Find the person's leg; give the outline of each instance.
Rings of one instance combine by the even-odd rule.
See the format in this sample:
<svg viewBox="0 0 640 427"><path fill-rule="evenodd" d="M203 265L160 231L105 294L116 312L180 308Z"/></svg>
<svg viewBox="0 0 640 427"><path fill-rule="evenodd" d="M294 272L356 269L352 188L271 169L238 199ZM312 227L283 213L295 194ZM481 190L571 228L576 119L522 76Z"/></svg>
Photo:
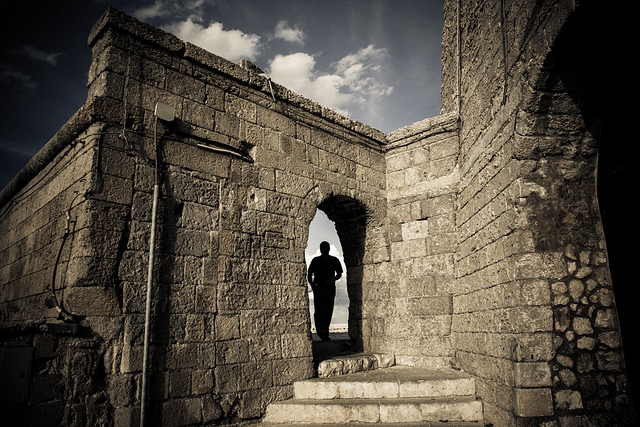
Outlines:
<svg viewBox="0 0 640 427"><path fill-rule="evenodd" d="M325 320L327 337L329 333L329 329L332 319L335 301L336 288L334 286L327 289L325 305L326 309L325 314Z"/></svg>
<svg viewBox="0 0 640 427"><path fill-rule="evenodd" d="M323 289L322 294L322 308L319 320L320 327L318 335L324 340L329 340L329 330L331 322L334 306L335 292L335 287L328 287ZM318 325L315 326L318 328Z"/></svg>
<svg viewBox="0 0 640 427"><path fill-rule="evenodd" d="M326 288L316 288L314 295L314 309L315 307L314 317L317 335L322 339L327 340L329 333L328 331L332 314L328 312L330 302L329 299L330 294Z"/></svg>

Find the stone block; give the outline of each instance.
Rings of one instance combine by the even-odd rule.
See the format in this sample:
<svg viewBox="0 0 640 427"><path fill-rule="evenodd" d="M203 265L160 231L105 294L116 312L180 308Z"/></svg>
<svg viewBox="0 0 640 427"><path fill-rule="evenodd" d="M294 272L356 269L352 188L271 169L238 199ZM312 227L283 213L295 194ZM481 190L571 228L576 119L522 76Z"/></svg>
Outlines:
<svg viewBox="0 0 640 427"><path fill-rule="evenodd" d="M57 340L55 335L49 334L35 335L33 339L34 357L35 359L52 358L56 356L57 344Z"/></svg>
<svg viewBox="0 0 640 427"><path fill-rule="evenodd" d="M175 71L167 68L166 73L166 89L170 92L180 96L197 102L203 105L208 99L206 91L206 83L201 80L195 78Z"/></svg>
<svg viewBox="0 0 640 427"><path fill-rule="evenodd" d="M514 363L515 375L515 386L520 388L537 387L551 387L551 371L548 363L544 362L533 362L531 363Z"/></svg>
<svg viewBox="0 0 640 427"><path fill-rule="evenodd" d="M243 393L240 399L239 417L242 419L254 419L260 417L264 412L264 406L262 398L262 391L248 391Z"/></svg>
<svg viewBox="0 0 640 427"><path fill-rule="evenodd" d="M412 240L405 240L398 242L391 242L391 260L394 261L426 256L426 243L425 239L416 239Z"/></svg>
<svg viewBox="0 0 640 427"><path fill-rule="evenodd" d="M166 367L171 370L184 369L188 369L196 367L198 363L199 354L198 349L198 345L194 343L189 343L187 344L174 344L166 347Z"/></svg>
<svg viewBox="0 0 640 427"><path fill-rule="evenodd" d="M183 109L183 121L191 125L210 130L214 130L214 118L215 110L200 103L188 100L184 100Z"/></svg>
<svg viewBox="0 0 640 427"><path fill-rule="evenodd" d="M257 107L257 124L263 127L275 130L289 136L295 137L296 129L295 122L287 117L274 111L265 108Z"/></svg>
<svg viewBox="0 0 640 427"><path fill-rule="evenodd" d="M273 382L274 386L292 385L296 381L311 378L313 374L313 365L312 358L296 358L298 359L273 360Z"/></svg>
<svg viewBox="0 0 640 427"><path fill-rule="evenodd" d="M410 152L405 152L403 153L393 154L387 155L386 161L387 163L387 171L388 173L400 171L404 170L413 165Z"/></svg>
<svg viewBox="0 0 640 427"><path fill-rule="evenodd" d="M615 328L616 324L616 317L615 313L613 309L605 309L603 310L598 310L594 324L595 327L600 328L611 329Z"/></svg>
<svg viewBox="0 0 640 427"><path fill-rule="evenodd" d="M444 233L428 237L426 241L427 245L427 253L430 255L448 253L455 253L457 246L458 237L456 233Z"/></svg>
<svg viewBox="0 0 640 427"><path fill-rule="evenodd" d="M169 373L169 397L173 399L176 398L189 396L191 391L191 371L186 371L179 370L177 371L173 371Z"/></svg>
<svg viewBox="0 0 640 427"><path fill-rule="evenodd" d="M517 361L526 362L549 361L556 354L553 345L553 334L549 332L542 332L544 333L520 334L515 345L515 357Z"/></svg>
<svg viewBox="0 0 640 427"><path fill-rule="evenodd" d="M249 361L249 345L246 339L235 339L228 341L220 342L216 347L216 365L225 365L241 363Z"/></svg>
<svg viewBox="0 0 640 427"><path fill-rule="evenodd" d="M185 338L185 342L201 342L210 341L213 337L213 320L209 316L197 315L186 315Z"/></svg>
<svg viewBox="0 0 640 427"><path fill-rule="evenodd" d="M224 100L225 94L223 90L217 87L207 84L206 87L206 98L205 103L206 105L219 111L224 111Z"/></svg>
<svg viewBox="0 0 640 427"><path fill-rule="evenodd" d="M204 343L199 343L197 346L197 363L196 367L199 369L210 369L216 366L216 350L217 342L206 342Z"/></svg>
<svg viewBox="0 0 640 427"><path fill-rule="evenodd" d="M140 419L140 409L138 405L134 407L125 407L115 408L114 413L114 425L121 427L139 427Z"/></svg>
<svg viewBox="0 0 640 427"><path fill-rule="evenodd" d="M521 279L535 278L558 279L565 277L567 274L567 268L561 253L527 253L519 256L516 260L516 278Z"/></svg>
<svg viewBox="0 0 640 427"><path fill-rule="evenodd" d="M573 330L576 334L581 335L591 335L594 331L591 322L588 318L582 317L573 317Z"/></svg>
<svg viewBox="0 0 640 427"><path fill-rule="evenodd" d="M434 160L457 155L459 150L459 138L453 136L439 141L435 141L428 145L430 159Z"/></svg>
<svg viewBox="0 0 640 427"><path fill-rule="evenodd" d="M550 388L515 388L515 406L514 411L517 417L537 417L550 416L554 414L554 409L551 390Z"/></svg>
<svg viewBox="0 0 640 427"><path fill-rule="evenodd" d="M262 335L260 336L248 338L248 344L249 360L270 360L280 358L282 354L280 339L280 337L276 335Z"/></svg>
<svg viewBox="0 0 640 427"><path fill-rule="evenodd" d="M214 120L214 129L215 131L232 138L238 139L240 135L240 119L236 116L218 111L215 111Z"/></svg>
<svg viewBox="0 0 640 427"><path fill-rule="evenodd" d="M149 373L149 395L150 399L157 400L166 400L169 396L169 390L170 376L167 371L155 371Z"/></svg>
<svg viewBox="0 0 640 427"><path fill-rule="evenodd" d="M92 287L75 287L70 289L65 296L65 301L68 306L72 308L73 312L78 315L99 316L115 316L121 314L119 296L115 288L100 286Z"/></svg>
<svg viewBox="0 0 640 427"><path fill-rule="evenodd" d="M191 373L192 377L191 378L191 393L194 395L199 395L211 393L213 389L214 385L214 377L213 372L210 368L205 370L196 370Z"/></svg>
<svg viewBox="0 0 640 427"><path fill-rule="evenodd" d="M415 239L426 238L429 233L428 222L419 220L405 223L401 224L402 236L402 240L410 240Z"/></svg>
<svg viewBox="0 0 640 427"><path fill-rule="evenodd" d="M447 295L445 296L436 296L407 298L396 300L396 306L397 312L401 313L405 316L410 317L422 317L432 315L441 315L452 314L452 296Z"/></svg>
<svg viewBox="0 0 640 427"><path fill-rule="evenodd" d="M452 233L456 231L456 226L455 215L451 214L445 214L431 217L425 221L428 223L429 233L433 235L438 234L448 233Z"/></svg>
<svg viewBox="0 0 640 427"><path fill-rule="evenodd" d="M268 361L263 362L257 362L243 363L241 366L241 376L238 382L238 387L239 391L258 390L263 390L272 386L273 382L272 362Z"/></svg>
<svg viewBox="0 0 640 427"><path fill-rule="evenodd" d="M456 156L450 156L431 161L428 168L427 167L426 177L425 177L427 181L434 180L444 177L451 174L455 171L456 167L456 163L457 159Z"/></svg>
<svg viewBox="0 0 640 427"><path fill-rule="evenodd" d="M215 320L215 324L216 338L219 341L225 341L240 338L240 324L239 317L237 316L218 315Z"/></svg>
<svg viewBox="0 0 640 427"><path fill-rule="evenodd" d="M143 360L143 354L144 354L142 346L134 346L126 345L122 347L122 351L120 365L120 372L124 373L128 373L137 372L142 370Z"/></svg>
<svg viewBox="0 0 640 427"><path fill-rule="evenodd" d="M403 204L399 204L389 207L388 212L389 217L389 221L391 225L398 224L402 224L411 221L411 205L405 203Z"/></svg>
<svg viewBox="0 0 640 427"><path fill-rule="evenodd" d="M401 188L405 186L405 172L403 169L402 171L390 173L387 174L387 189L396 189Z"/></svg>
<svg viewBox="0 0 640 427"><path fill-rule="evenodd" d="M556 404L556 408L560 410L566 410L573 411L578 410L583 408L582 396L579 391L571 390L557 390L554 394Z"/></svg>
<svg viewBox="0 0 640 427"><path fill-rule="evenodd" d="M212 234L212 238L211 249L212 255L204 258L203 263L203 277L202 282L206 285L216 285L218 281L219 268L218 263L217 237ZM212 240L216 240L215 242Z"/></svg>
<svg viewBox="0 0 640 427"><path fill-rule="evenodd" d="M306 334L286 334L281 337L282 358L287 359L291 358L308 357L312 356L311 342L308 338Z"/></svg>
<svg viewBox="0 0 640 427"><path fill-rule="evenodd" d="M238 384L242 376L241 364L236 364L234 365L227 365L217 366L215 369L215 376L217 393L234 393L238 391Z"/></svg>
<svg viewBox="0 0 640 427"><path fill-rule="evenodd" d="M343 360L339 359L329 359L321 362L318 366L318 378L324 378L329 377L338 376L343 374L344 365Z"/></svg>
<svg viewBox="0 0 640 427"><path fill-rule="evenodd" d="M209 423L214 422L225 416L220 405L214 398L212 395L209 394L202 397L202 401L203 423Z"/></svg>
<svg viewBox="0 0 640 427"><path fill-rule="evenodd" d="M202 406L200 398L187 398L185 399L173 399L162 403L161 409L162 423L163 426L172 427L177 427L192 424L202 424Z"/></svg>
<svg viewBox="0 0 640 427"><path fill-rule="evenodd" d="M549 286L546 280L530 280L521 282L521 302L525 305L541 305L550 304L551 298Z"/></svg>

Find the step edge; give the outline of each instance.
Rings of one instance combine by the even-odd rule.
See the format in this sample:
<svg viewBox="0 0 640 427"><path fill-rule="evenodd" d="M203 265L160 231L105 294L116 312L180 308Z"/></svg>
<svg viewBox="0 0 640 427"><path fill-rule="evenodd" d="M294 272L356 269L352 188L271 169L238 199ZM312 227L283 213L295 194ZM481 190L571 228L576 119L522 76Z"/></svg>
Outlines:
<svg viewBox="0 0 640 427"><path fill-rule="evenodd" d="M284 405L278 407L268 408L264 418L265 422L274 423L321 423L336 422L339 417L344 414L350 419L341 420L341 422L352 422L388 423L397 417L410 417L406 422L420 422L441 421L445 420L453 422L483 422L483 407L481 401L471 401L454 404L449 403L446 407L436 412L431 409L428 404L419 402L399 404L393 404L385 405L370 401L367 405L357 404L341 407L324 403L319 406L316 411L305 408L304 417L299 416ZM407 407L413 406L413 409L407 412ZM358 407L358 411L353 411L351 407Z"/></svg>
<svg viewBox="0 0 640 427"><path fill-rule="evenodd" d="M413 403L423 404L434 403L458 403L479 402L483 401L475 396L447 396L445 397L411 397L389 398L349 398L327 399L300 399L294 398L270 403L268 407L284 405L294 405L299 404L306 405L325 404L330 405L353 404L361 404L374 405L394 403L402 404Z"/></svg>

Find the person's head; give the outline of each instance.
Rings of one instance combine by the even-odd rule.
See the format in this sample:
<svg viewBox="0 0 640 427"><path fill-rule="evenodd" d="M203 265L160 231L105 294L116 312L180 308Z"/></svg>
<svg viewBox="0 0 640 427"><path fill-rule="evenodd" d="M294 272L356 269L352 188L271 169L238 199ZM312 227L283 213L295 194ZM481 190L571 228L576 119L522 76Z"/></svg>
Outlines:
<svg viewBox="0 0 640 427"><path fill-rule="evenodd" d="M330 245L328 242L324 241L320 243L320 250L321 254L325 255L329 253L330 249Z"/></svg>

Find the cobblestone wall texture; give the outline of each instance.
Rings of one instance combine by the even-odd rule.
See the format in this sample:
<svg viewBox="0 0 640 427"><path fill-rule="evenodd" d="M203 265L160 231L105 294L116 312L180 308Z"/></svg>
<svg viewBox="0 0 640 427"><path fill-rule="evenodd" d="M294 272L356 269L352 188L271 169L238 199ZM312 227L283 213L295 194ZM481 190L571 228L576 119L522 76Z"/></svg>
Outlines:
<svg viewBox="0 0 640 427"><path fill-rule="evenodd" d="M268 403L292 396L292 382L314 375L304 254L311 220L319 208L334 222L345 254L349 300L349 333L356 349L394 354L398 363L438 368L453 366L476 377L486 421L498 426L623 425L633 419L606 248L596 199L598 92L592 92L587 103L575 94L596 85L597 70L583 77L577 70L585 68L575 44L600 11L590 4L555 1L460 2L444 0L442 114L388 134L347 119L268 80L247 61L236 65L110 8L92 30L88 41L93 51L87 102L0 196L0 287L0 320L3 347L33 347L31 387L26 401L1 406L8 416L40 425L139 425L147 275L155 177L160 189L150 351L150 422L166 426L226 424L261 418ZM175 120L155 119L158 102L175 110Z"/></svg>

